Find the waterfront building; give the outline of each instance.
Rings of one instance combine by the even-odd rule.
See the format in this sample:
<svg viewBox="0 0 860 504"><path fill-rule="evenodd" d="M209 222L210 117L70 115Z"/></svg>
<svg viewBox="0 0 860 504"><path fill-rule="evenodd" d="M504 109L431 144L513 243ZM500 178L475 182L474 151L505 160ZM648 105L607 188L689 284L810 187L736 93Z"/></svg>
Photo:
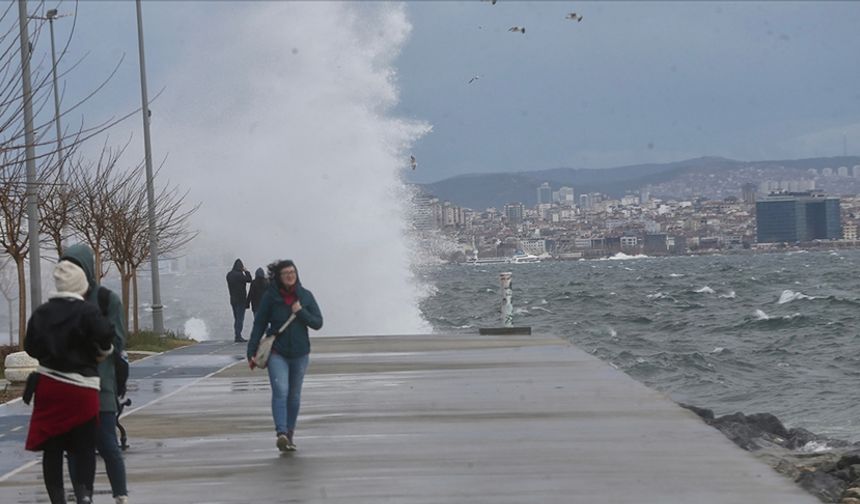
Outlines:
<svg viewBox="0 0 860 504"><path fill-rule="evenodd" d="M774 194L756 203L757 242L761 243L776 242L801 242L819 239L838 239L842 236L839 198L827 197L820 193L803 192L805 193L794 193Z"/></svg>

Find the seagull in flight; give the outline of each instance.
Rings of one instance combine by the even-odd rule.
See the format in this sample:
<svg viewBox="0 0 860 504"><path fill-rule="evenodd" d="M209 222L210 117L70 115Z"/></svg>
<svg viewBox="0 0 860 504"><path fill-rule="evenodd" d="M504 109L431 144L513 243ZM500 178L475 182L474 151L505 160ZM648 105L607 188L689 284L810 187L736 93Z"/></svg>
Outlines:
<svg viewBox="0 0 860 504"><path fill-rule="evenodd" d="M582 15L578 15L574 12L573 12L566 14L566 19L575 20L578 22L582 22L583 17Z"/></svg>
<svg viewBox="0 0 860 504"><path fill-rule="evenodd" d="M476 81L480 78L480 76L476 74L475 76L471 78L468 82L468 84L470 84Z"/></svg>
<svg viewBox="0 0 860 504"><path fill-rule="evenodd" d="M523 34L526 32L525 27L522 27L514 26L508 29L509 32L519 32Z"/></svg>
<svg viewBox="0 0 860 504"><path fill-rule="evenodd" d="M417 166L417 161L414 155L410 155L410 161L412 170L415 170Z"/></svg>
<svg viewBox="0 0 860 504"><path fill-rule="evenodd" d="M493 5L495 5L497 2L497 0L481 0L483 1L487 1L491 3Z"/></svg>

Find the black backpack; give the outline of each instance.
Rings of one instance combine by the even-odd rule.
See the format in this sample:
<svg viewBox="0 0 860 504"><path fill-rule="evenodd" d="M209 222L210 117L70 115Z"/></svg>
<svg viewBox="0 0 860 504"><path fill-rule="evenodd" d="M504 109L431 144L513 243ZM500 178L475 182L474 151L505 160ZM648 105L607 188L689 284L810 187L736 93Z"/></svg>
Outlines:
<svg viewBox="0 0 860 504"><path fill-rule="evenodd" d="M121 352L115 351L112 354L115 369L116 387L116 392L118 397L125 397L127 390L127 383L129 375L129 364L125 356ZM107 318L108 316L110 297L111 291L104 287L100 286L97 294L98 300L98 305L103 316Z"/></svg>

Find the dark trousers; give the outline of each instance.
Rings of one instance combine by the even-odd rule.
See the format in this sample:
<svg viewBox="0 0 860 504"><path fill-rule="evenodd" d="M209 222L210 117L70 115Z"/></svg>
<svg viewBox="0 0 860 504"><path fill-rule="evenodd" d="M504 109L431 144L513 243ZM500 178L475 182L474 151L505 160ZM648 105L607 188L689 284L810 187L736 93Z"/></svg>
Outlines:
<svg viewBox="0 0 860 504"><path fill-rule="evenodd" d="M42 464L44 481L52 504L66 503L63 478L63 453L68 452L76 461L74 468L70 468L70 478L77 485L81 485L88 489L92 489L95 473L95 453L97 425L97 420L94 418L88 422L75 428L68 432L50 439L43 444L43 457ZM76 487L75 491L77 496L79 491Z"/></svg>
<svg viewBox="0 0 860 504"><path fill-rule="evenodd" d="M113 497L128 495L126 473L124 461L117 437L117 417L115 412L100 412L100 422L95 434L94 445L105 462L105 469L112 488ZM73 484L78 482L74 477L78 462L78 458L70 452L69 461L69 470ZM94 478L92 477L84 482L88 490L92 491ZM90 448L93 455L93 472L95 467L94 449Z"/></svg>
<svg viewBox="0 0 860 504"><path fill-rule="evenodd" d="M245 305L231 305L233 310L234 322L234 340L238 340L242 338L241 334L243 329L246 307Z"/></svg>

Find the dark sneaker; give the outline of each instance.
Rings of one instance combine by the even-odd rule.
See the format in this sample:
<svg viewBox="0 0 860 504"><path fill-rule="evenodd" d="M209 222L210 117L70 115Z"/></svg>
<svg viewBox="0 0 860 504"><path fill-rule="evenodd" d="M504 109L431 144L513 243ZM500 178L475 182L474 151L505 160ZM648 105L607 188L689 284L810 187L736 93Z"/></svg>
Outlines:
<svg viewBox="0 0 860 504"><path fill-rule="evenodd" d="M288 438L288 443L287 450L290 451L295 451L298 449L293 441L293 431L288 431L286 434L287 440Z"/></svg>
<svg viewBox="0 0 860 504"><path fill-rule="evenodd" d="M289 447L291 443L287 436L284 434L279 434L277 437L276 445L278 449L282 452L289 451Z"/></svg>
<svg viewBox="0 0 860 504"><path fill-rule="evenodd" d="M247 339L240 337L239 338L235 338L234 341L236 343L243 343L247 342Z"/></svg>

